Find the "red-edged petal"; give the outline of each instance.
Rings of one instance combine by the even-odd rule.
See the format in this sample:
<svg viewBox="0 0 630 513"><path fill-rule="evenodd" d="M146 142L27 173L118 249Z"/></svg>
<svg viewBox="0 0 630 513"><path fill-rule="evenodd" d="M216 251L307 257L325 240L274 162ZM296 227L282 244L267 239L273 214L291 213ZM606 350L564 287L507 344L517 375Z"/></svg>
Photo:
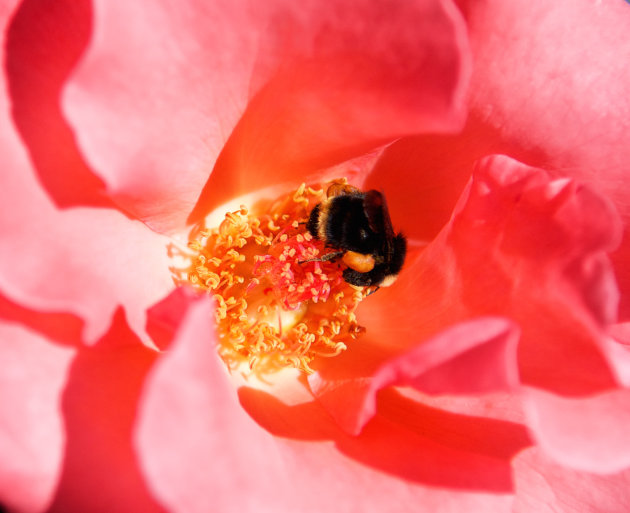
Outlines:
<svg viewBox="0 0 630 513"><path fill-rule="evenodd" d="M450 0L413 0L393 8L365 0L358 2L302 2L299 7L287 0L274 0L254 7L244 2L214 2L202 7L193 1L180 2L176 8L165 1L124 4L94 1L94 29L89 48L66 89L65 108L86 157L120 205L160 230L178 226L189 213L216 162L216 175L207 185L198 210L205 212L222 200L273 183L301 179L307 173L338 163L407 133L454 130L462 123L464 94L469 72L467 41L461 17Z"/></svg>
<svg viewBox="0 0 630 513"><path fill-rule="evenodd" d="M384 159L392 165L378 166L374 177L369 179L375 184L386 184L385 189L396 201L390 201L395 218L409 217L407 207L418 209L424 217L404 226L407 233L429 241L445 223L473 162L485 154L503 153L533 166L545 168L555 176L575 177L594 186L613 200L627 227L630 219L630 201L627 188L618 185L624 183L629 153L626 136L630 122L625 114L630 106L628 96L622 92L630 76L625 62L630 54L630 45L624 36L630 11L624 1L606 5L586 0L556 2L532 6L528 1L504 2L497 0L474 2L459 0L468 21L474 58L472 90L468 121L464 130L456 136L423 136L401 141L387 150ZM630 239L626 229L624 243L612 256L622 296L620 310L623 319L630 317Z"/></svg>
<svg viewBox="0 0 630 513"><path fill-rule="evenodd" d="M370 377L349 375L348 363L339 358L319 372L309 377L309 385L317 397L326 407L343 429L356 436L376 412L376 395L379 390L392 386L411 386L426 393L437 394L482 394L511 388L517 384L516 349L519 331L512 323L503 319L486 318L458 324L400 355L383 362Z"/></svg>
<svg viewBox="0 0 630 513"><path fill-rule="evenodd" d="M110 330L94 347L81 347L71 366L60 406L67 438L62 471L50 511L69 512L88 511L97 513L116 512L138 512L157 513L162 511L148 492L138 467L132 447L131 435L137 412L137 400L146 375L157 357L157 353L143 346L129 328L120 310L114 317Z"/></svg>
<svg viewBox="0 0 630 513"><path fill-rule="evenodd" d="M33 513L44 512L52 499L61 471L66 440L62 418L59 409L61 397L75 350L50 343L42 336L17 324L0 322L0 359L2 367L0 374L0 452L2 459L0 466L0 503L14 511Z"/></svg>
<svg viewBox="0 0 630 513"><path fill-rule="evenodd" d="M385 414L373 420L358 438L342 433L318 403L310 401L289 405L262 391L246 387L236 391L216 353L213 340L212 309L206 298L191 305L171 348L151 374L144 392L136 440L139 457L153 493L173 512L281 511L354 511L375 512L390 508L400 511L510 511L509 457L528 441L522 426L513 423L472 418L414 405L396 394L386 400L389 406Z"/></svg>
<svg viewBox="0 0 630 513"><path fill-rule="evenodd" d="M630 471L626 470L618 473L603 475L581 472L561 466L549 460L537 448L523 451L514 461L514 470L516 493L513 513L626 513L628 509L628 490L630 486Z"/></svg>
<svg viewBox="0 0 630 513"><path fill-rule="evenodd" d="M282 448L282 439L297 442L292 444L293 458L316 462L315 468L307 468L295 473L294 481L298 487L303 478L318 487L330 481L319 478L318 471L343 484L346 500L355 502L357 510L368 507L366 502L377 501L369 511L387 506L375 497L356 497L372 487L388 486L385 476L389 475L405 481L411 487L408 491L421 497L427 492L422 488L428 485L438 490L451 489L454 503L467 499L459 493L465 490L481 492L494 490L497 494L511 491L511 480L508 468L510 459L520 450L531 443L523 425L473 413L474 407L461 414L429 406L391 389L378 394L378 413L365 427L360 436L352 436L339 430L318 403L307 402L297 405L286 405L270 394L249 388L241 388L238 393L241 404L259 425L281 439L277 442ZM347 468L348 458L363 465L363 472L353 471L350 475L331 469L340 465ZM374 483L353 492L353 485L374 473L380 484ZM338 454L333 451L323 453L326 440L333 441ZM393 500L400 501L405 494L399 489ZM320 500L314 506L324 507L330 505ZM311 496L316 490L304 490Z"/></svg>

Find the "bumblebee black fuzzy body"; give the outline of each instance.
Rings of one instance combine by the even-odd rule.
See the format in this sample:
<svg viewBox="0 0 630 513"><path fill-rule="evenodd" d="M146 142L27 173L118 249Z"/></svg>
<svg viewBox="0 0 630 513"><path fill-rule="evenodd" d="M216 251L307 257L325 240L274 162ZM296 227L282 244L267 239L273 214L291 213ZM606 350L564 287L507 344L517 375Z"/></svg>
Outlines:
<svg viewBox="0 0 630 513"><path fill-rule="evenodd" d="M343 273L344 281L356 286L389 286L395 281L404 263L407 246L406 239L402 234L394 232L383 194L375 190L363 191L343 183L333 183L328 189L326 199L314 207L310 214L306 229L316 238L324 241L326 245L336 251L323 256L320 260L327 260L341 256L347 267Z"/></svg>

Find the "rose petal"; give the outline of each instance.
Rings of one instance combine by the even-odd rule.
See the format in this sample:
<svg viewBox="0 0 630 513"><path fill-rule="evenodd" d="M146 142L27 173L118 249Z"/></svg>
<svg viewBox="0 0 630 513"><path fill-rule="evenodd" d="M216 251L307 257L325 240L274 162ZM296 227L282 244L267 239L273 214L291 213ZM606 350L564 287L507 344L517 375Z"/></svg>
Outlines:
<svg viewBox="0 0 630 513"><path fill-rule="evenodd" d="M389 416L376 418L360 438L351 437L341 432L317 403L311 401L288 406L266 392L241 387L237 396L213 345L212 309L205 298L191 305L170 352L165 355L148 380L142 400L141 415L136 438L138 453L151 488L169 510L174 512L233 511L294 511L297 503L301 512L354 511L375 512L390 508L400 511L510 511L510 479L506 466L510 455L524 444L522 427L508 423L479 423L477 434L467 441L466 434L477 420L424 409L420 410L431 427L428 434L409 428L400 417L406 399L391 398ZM492 432L484 445L477 441ZM505 440L499 444L495 442L500 436Z"/></svg>
<svg viewBox="0 0 630 513"><path fill-rule="evenodd" d="M505 154L527 163L529 155L516 145L500 139L496 131L485 125L472 115L468 118L465 128L457 134L422 135L402 138L386 148L366 181L365 188L374 188L386 191L389 209L395 226L412 239L430 242L449 221L455 206L470 178L471 170L477 160L492 154Z"/></svg>
<svg viewBox="0 0 630 513"><path fill-rule="evenodd" d="M541 448L555 460L560 463L575 469L599 473L618 472L630 466L630 446L627 439L627 426L630 421L630 391L626 389L603 392L588 398L572 398L562 397L543 390L527 387L524 392L524 406L528 419L528 423Z"/></svg>
<svg viewBox="0 0 630 513"><path fill-rule="evenodd" d="M0 468L0 503L15 511L34 513L44 511L52 499L61 471L63 452L66 441L59 405L71 361L76 351L50 343L42 336L17 324L0 322L0 357L2 364L0 375L0 453L2 457Z"/></svg>
<svg viewBox="0 0 630 513"><path fill-rule="evenodd" d="M369 378L358 376L349 376L343 361L333 363L318 373L309 376L309 385L317 397L326 407L343 429L356 436L376 412L376 395L379 390L392 386L410 386L431 394L481 394L510 388L517 384L516 353L516 343L518 339L518 329L507 320L487 318L459 324L442 332L405 353L383 362ZM335 371L342 375L339 379Z"/></svg>
<svg viewBox="0 0 630 513"><path fill-rule="evenodd" d="M609 330L610 337L607 341L605 348L605 353L609 363L616 373L616 377L620 384L625 387L630 387L630 322L625 322L612 325Z"/></svg>
<svg viewBox="0 0 630 513"><path fill-rule="evenodd" d="M516 496L513 513L624 513L628 511L628 490L630 486L630 470L608 475L598 475L580 472L553 463L538 450L532 449L523 452L514 461Z"/></svg>
<svg viewBox="0 0 630 513"><path fill-rule="evenodd" d="M149 378L143 394L136 440L142 466L154 495L171 511L230 511L240 498L245 508L253 511L257 504L260 511L272 510L272 506L285 503L290 497L282 485L283 468L273 450L271 437L259 429L239 408L223 367L218 360L214 340L213 305L205 298L191 305L172 348ZM235 485L241 487L241 493L236 497ZM282 495L276 492L274 485L284 490ZM256 449L250 448L250 443L256 443Z"/></svg>
<svg viewBox="0 0 630 513"><path fill-rule="evenodd" d="M412 255L397 284L372 296L358 310L359 321L367 327L367 336L334 361L322 360L316 377L310 378L316 394L335 419L352 432L360 429L365 397L380 364L432 341L441 330L474 316L503 315L519 325L522 332L518 353L519 376L522 382L561 395L573 397L605 393L617 387L617 374L610 365L608 324L615 319L616 293L609 263L604 255L618 242L619 227L617 218L607 202L588 189L563 180L551 182L544 172L523 165L504 157L496 156L481 161L449 224L431 244L417 256ZM557 415L548 418L550 435L535 427L537 437L574 432L576 437L586 435L575 426L576 418ZM572 444L576 459L589 460L592 450ZM609 458L602 465L617 468L625 457L623 450L617 458ZM445 379L451 379L453 389L459 384L456 375L442 374ZM606 410L605 401L595 407ZM444 358L449 357L445 343Z"/></svg>
<svg viewBox="0 0 630 513"><path fill-rule="evenodd" d="M121 304L127 308L132 326L139 333L143 333L145 321L145 309L173 286L168 266L167 248L168 240L153 233L138 222L131 222L115 211L78 209L62 213L58 211L40 195L22 162L8 163L12 172L3 175L0 200L7 207L0 219L0 286L5 293L17 302L37 310L71 312L85 320L85 339L89 341L98 337L107 326L116 307Z"/></svg>
<svg viewBox="0 0 630 513"><path fill-rule="evenodd" d="M367 0L350 4L339 0L324 6L318 1L302 2L298 8L289 0L274 0L252 8L243 2L215 2L200 9L195 2L180 2L176 10L166 1L123 3L95 1L93 36L85 56L65 91L65 110L76 131L82 151L120 205L159 230L180 226L216 163L216 176L208 183L198 209L204 213L222 201L249 190L303 176L362 153L409 132L454 130L462 123L464 93L469 71L467 42L461 17L450 1L416 0L391 9Z"/></svg>
<svg viewBox="0 0 630 513"><path fill-rule="evenodd" d="M625 213L630 215L630 196L618 183L624 177L630 155L630 150L625 142L630 123L625 113L630 106L630 100L624 92L630 75L623 56L630 55L630 42L623 36L630 18L630 10L624 1L605 5L585 0L561 0L552 4L541 3L534 6L525 0L506 3L499 0L491 0L483 3L469 2L468 21L476 58L473 76L472 111L485 114L484 120L493 127L499 127L502 136L518 142L521 147L534 148L546 158L540 164L551 168L574 167L602 187L605 193L620 200L617 204L625 206ZM555 51L549 51L551 43Z"/></svg>
<svg viewBox="0 0 630 513"><path fill-rule="evenodd" d="M85 0L62 0L50 3L27 0L22 2L13 17L6 33L6 69L6 78L12 105L12 116L18 131L28 150L34 170L43 186L57 206L64 207L77 205L112 206L111 201L103 195L103 182L91 172L82 160L70 129L63 118L59 104L60 93L63 84L84 48L89 38L91 10L90 2ZM59 30L65 26L71 26L73 30Z"/></svg>
<svg viewBox="0 0 630 513"><path fill-rule="evenodd" d="M531 442L523 425L468 414L456 414L430 407L391 389L378 394L378 413L367 425L359 437L340 432L318 403L310 402L289 406L267 393L246 387L239 389L239 401L257 423L275 436L312 443L333 439L336 447L345 457L360 462L368 468L381 470L404 479L408 482L460 490L493 490L504 493L512 488L507 465L513 455ZM308 444L294 444L293 449L300 457L311 458ZM353 480L353 475L339 481ZM327 458L340 456L333 453Z"/></svg>
<svg viewBox="0 0 630 513"><path fill-rule="evenodd" d="M519 348L520 370L525 381L575 394L613 386L613 378L602 354L605 335L603 328L614 320L618 296L610 266L604 255L618 244L620 227L618 219L608 202L587 188L565 181L550 181L545 173L502 156L483 159L475 169L472 182L462 197L451 222L417 258L412 257L395 285L372 296L361 305L358 315L373 340L400 348L409 347L453 323L478 315L503 315L519 323L524 334ZM561 368L554 364L563 361Z"/></svg>
<svg viewBox="0 0 630 513"><path fill-rule="evenodd" d="M0 287L6 295L16 303L38 311L74 313L85 321L85 338L93 342L107 329L114 311L121 303L127 310L131 325L139 333L143 333L145 321L145 309L173 287L167 252L169 240L152 232L139 222L130 220L114 210L78 208L61 212L51 203L36 182L27 156L6 116L0 122L0 150L3 156L4 171L0 177L0 201L3 206L0 217ZM3 112L9 111L6 102L2 102Z"/></svg>
<svg viewBox="0 0 630 513"><path fill-rule="evenodd" d="M517 391L491 393L477 396L439 396L429 395L410 388L396 388L400 393L413 400L433 408L457 414L475 417L488 418L524 425L525 416L521 409L521 405Z"/></svg>
<svg viewBox="0 0 630 513"><path fill-rule="evenodd" d="M150 308L147 313L147 332L157 347L161 350L166 350L170 345L184 317L187 312L192 298L195 297L195 293L187 287L179 287L161 301Z"/></svg>
<svg viewBox="0 0 630 513"><path fill-rule="evenodd" d="M11 121L9 100L3 83L0 97L0 149L3 159L4 171L1 175L0 198L3 207L0 218L0 287L11 300L30 309L45 312L69 312L85 319L85 339L95 340L107 329L113 313L120 303L126 306L132 325L139 333L143 333L146 307L154 302L172 287L166 248L167 240L152 233L138 222L132 222L116 211L92 209L77 209L61 212L51 203L35 180L31 163Z"/></svg>
<svg viewBox="0 0 630 513"><path fill-rule="evenodd" d="M624 38L629 10L623 1L608 6L587 0L532 4L523 0L507 3L499 1L475 2L459 0L460 5L468 21L475 61L469 117L465 129L456 136L421 136L395 145L386 151L385 158L395 166L379 166L373 183L387 183L388 196L399 195L391 210L405 213L403 205L416 206L426 217L404 226L406 233L430 240L446 221L464 179L460 175L472 166L473 162L485 154L503 153L530 165L549 169L554 176L576 177L593 185L613 200L627 227L630 216L630 199L627 195L627 188L618 186L624 179L629 150L626 143L628 96L622 92L628 76L624 56L630 54L630 45ZM630 243L626 232L623 244L612 256L622 296L620 313L623 320L630 316ZM414 183L422 184L417 194Z"/></svg>
<svg viewBox="0 0 630 513"><path fill-rule="evenodd" d="M311 29L315 34L315 47L303 54L298 42L296 61L286 66L253 99L232 135L207 184L196 210L203 214L204 202L215 203L224 198L225 185L234 169L243 170L244 174L235 189L254 189L266 183L268 173L279 181L301 179L311 173L409 133L454 131L459 128L463 119L459 108L467 77L467 57L466 36L449 2L407 2L394 10L368 1L345 6L343 1L332 13L324 13L319 3L313 1L309 23L298 36L281 35L271 46L286 46L288 40L297 42ZM361 25L355 22L357 15L361 16Z"/></svg>
<svg viewBox="0 0 630 513"><path fill-rule="evenodd" d="M532 3L526 0L511 1L491 0L486 2L464 2L475 59L472 83L471 114L478 118L500 139L528 153L524 161L554 171L555 175L576 177L594 185L614 201L625 223L626 229L624 244L613 257L620 287L623 292L622 313L624 320L630 315L630 241L627 228L630 224L630 203L629 188L618 185L625 183L630 152L627 137L630 126L630 100L625 86L630 80L630 71L626 65L630 52L630 41L625 36L630 19L630 11L627 2L596 2L588 0Z"/></svg>
<svg viewBox="0 0 630 513"><path fill-rule="evenodd" d="M40 312L27 309L11 301L4 296L0 295L0 318L11 323L17 323L30 329L52 342L69 345L79 345L81 342L81 333L83 329L83 322L77 317L68 313Z"/></svg>
<svg viewBox="0 0 630 513"><path fill-rule="evenodd" d="M131 443L131 435L136 416L137 399L146 374L158 354L142 345L130 330L120 309L108 333L93 347L82 347L72 365L68 377L68 384L64 392L61 404L67 438L63 468L50 511L139 512L156 513L162 511L149 494L137 466Z"/></svg>

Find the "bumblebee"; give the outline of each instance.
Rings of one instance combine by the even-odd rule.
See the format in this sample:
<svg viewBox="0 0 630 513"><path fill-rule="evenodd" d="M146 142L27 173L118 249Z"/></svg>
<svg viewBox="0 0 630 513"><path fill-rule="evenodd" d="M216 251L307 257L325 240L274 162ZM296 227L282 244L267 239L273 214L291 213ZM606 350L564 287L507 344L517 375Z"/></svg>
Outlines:
<svg viewBox="0 0 630 513"><path fill-rule="evenodd" d="M314 207L310 214L307 224L307 229L313 237L322 240L327 246L336 250L315 260L326 261L340 258L347 267L343 272L343 279L351 285L376 287L372 292L392 284L396 279L404 263L407 247L406 238L400 233L394 233L384 195L376 190L363 191L341 182L335 182L327 188L326 199Z"/></svg>

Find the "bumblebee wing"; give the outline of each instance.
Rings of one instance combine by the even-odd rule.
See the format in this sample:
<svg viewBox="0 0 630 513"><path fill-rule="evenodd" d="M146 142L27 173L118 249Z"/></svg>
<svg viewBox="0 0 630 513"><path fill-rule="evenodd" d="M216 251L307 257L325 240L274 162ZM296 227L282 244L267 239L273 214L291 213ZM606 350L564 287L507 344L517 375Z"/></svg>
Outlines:
<svg viewBox="0 0 630 513"><path fill-rule="evenodd" d="M374 190L370 190L365 193L363 204L364 211L367 217L370 229L381 237L383 245L384 256L390 259L394 249L393 245L394 231L384 195L378 191Z"/></svg>
<svg viewBox="0 0 630 513"><path fill-rule="evenodd" d="M374 190L370 190L364 194L363 203L363 209L368 221L370 229L375 233L380 234L386 234L386 222L385 218L389 218L384 196L378 191Z"/></svg>

